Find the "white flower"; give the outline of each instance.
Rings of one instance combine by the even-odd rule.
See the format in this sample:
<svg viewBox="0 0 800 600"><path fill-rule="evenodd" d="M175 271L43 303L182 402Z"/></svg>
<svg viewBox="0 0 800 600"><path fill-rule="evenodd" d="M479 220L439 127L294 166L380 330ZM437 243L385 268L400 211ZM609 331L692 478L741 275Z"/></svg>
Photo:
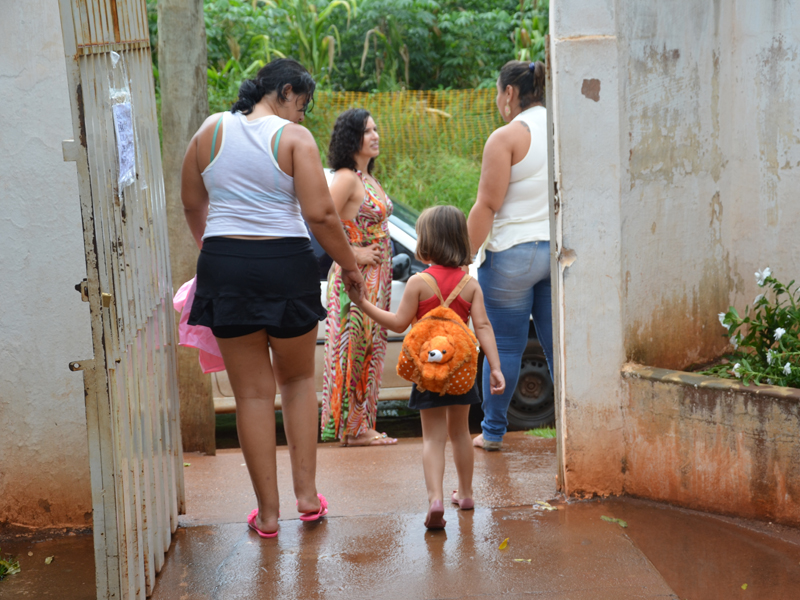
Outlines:
<svg viewBox="0 0 800 600"><path fill-rule="evenodd" d="M768 378L767 381L768 384L771 385L773 384L773 380L770 378Z"/></svg>
<svg viewBox="0 0 800 600"><path fill-rule="evenodd" d="M768 365L772 365L774 359L775 353L770 348L767 353L766 358Z"/></svg>
<svg viewBox="0 0 800 600"><path fill-rule="evenodd" d="M738 334L733 336L730 340L731 343L734 347L734 349L738 349L740 341L741 341L741 337Z"/></svg>
<svg viewBox="0 0 800 600"><path fill-rule="evenodd" d="M762 294L758 294L755 299L753 303L754 306L758 305L758 304L764 297L764 295Z"/></svg>
<svg viewBox="0 0 800 600"><path fill-rule="evenodd" d="M789 362L788 362L784 365L783 369L783 373L788 376L791 375L791 366Z"/></svg>
<svg viewBox="0 0 800 600"><path fill-rule="evenodd" d="M755 274L757 280L757 284L762 288L765 282L765 281L771 274L771 270L768 266L762 271L757 271Z"/></svg>
<svg viewBox="0 0 800 600"><path fill-rule="evenodd" d="M736 363L732 369L732 371L735 377L737 377L737 378L741 376L739 369L741 368L741 364L740 363Z"/></svg>
<svg viewBox="0 0 800 600"><path fill-rule="evenodd" d="M785 329L779 327L778 329L777 327L774 333L774 338L776 341L780 340L782 336L786 333Z"/></svg>
<svg viewBox="0 0 800 600"><path fill-rule="evenodd" d="M719 313L718 315L720 323L724 327L728 330L730 329L731 325L726 323L725 320L726 314L724 313Z"/></svg>

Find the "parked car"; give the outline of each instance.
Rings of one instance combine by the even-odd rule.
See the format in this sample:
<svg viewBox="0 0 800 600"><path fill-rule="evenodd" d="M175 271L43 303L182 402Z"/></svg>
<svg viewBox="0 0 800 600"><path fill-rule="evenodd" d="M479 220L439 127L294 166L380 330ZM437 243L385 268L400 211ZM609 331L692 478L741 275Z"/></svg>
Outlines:
<svg viewBox="0 0 800 600"><path fill-rule="evenodd" d="M555 413L553 387L542 348L537 339L531 322L526 350L523 354L520 377L509 407L508 417L510 428L525 429L541 426L554 422ZM396 311L410 275L423 271L427 266L416 259L415 255L417 238L415 228L418 213L398 202L394 202L394 210L388 223L393 253L393 273L391 311ZM411 389L409 383L397 375L396 367L405 332L400 335L389 332L388 342L379 401L394 400L408 400ZM235 402L225 371L212 374L213 390L216 413L235 412ZM323 305L327 305L327 277L332 261L312 235L311 242L318 260ZM321 402L322 381L324 366L325 322L318 329L315 376L317 393ZM471 267L471 275L477 276L476 267Z"/></svg>

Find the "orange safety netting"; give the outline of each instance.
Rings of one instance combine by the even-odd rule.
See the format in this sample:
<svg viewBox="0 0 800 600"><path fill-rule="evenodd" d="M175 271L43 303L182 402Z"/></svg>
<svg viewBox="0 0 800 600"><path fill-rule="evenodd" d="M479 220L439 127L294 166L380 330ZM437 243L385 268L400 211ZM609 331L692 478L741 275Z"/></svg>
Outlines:
<svg viewBox="0 0 800 600"><path fill-rule="evenodd" d="M304 122L316 138L324 157L336 117L347 108L364 108L370 111L377 124L381 137L381 163L385 169L400 158L434 152L443 152L479 159L488 136L503 123L495 105L495 91L491 89L470 89L466 90L410 91L375 93L319 91L315 93L314 106Z"/></svg>

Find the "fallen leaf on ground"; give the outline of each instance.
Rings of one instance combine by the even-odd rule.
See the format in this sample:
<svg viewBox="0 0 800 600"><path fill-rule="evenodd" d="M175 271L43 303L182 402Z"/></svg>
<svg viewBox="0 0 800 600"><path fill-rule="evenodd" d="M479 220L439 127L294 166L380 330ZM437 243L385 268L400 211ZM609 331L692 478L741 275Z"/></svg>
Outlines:
<svg viewBox="0 0 800 600"><path fill-rule="evenodd" d="M54 556L50 556L46 558L44 562L48 565L52 563L54 559Z"/></svg>
<svg viewBox="0 0 800 600"><path fill-rule="evenodd" d="M617 523L618 524L623 528L627 528L627 524L624 520L616 518L609 517L602 514L601 519L607 522Z"/></svg>
<svg viewBox="0 0 800 600"><path fill-rule="evenodd" d="M502 550L506 549L508 545L509 538L505 538L501 544L499 545L499 549Z"/></svg>
<svg viewBox="0 0 800 600"><path fill-rule="evenodd" d="M185 462L184 465L184 467L189 467L191 463Z"/></svg>
<svg viewBox="0 0 800 600"><path fill-rule="evenodd" d="M549 504L548 502L544 501L535 501L535 505L544 510L552 511L557 510L557 508Z"/></svg>
<svg viewBox="0 0 800 600"><path fill-rule="evenodd" d="M741 587L741 589L746 590L748 586L747 582L746 584L745 582Z"/></svg>
<svg viewBox="0 0 800 600"><path fill-rule="evenodd" d="M515 557L514 562L525 562L530 563L531 561L531 559L516 558Z"/></svg>

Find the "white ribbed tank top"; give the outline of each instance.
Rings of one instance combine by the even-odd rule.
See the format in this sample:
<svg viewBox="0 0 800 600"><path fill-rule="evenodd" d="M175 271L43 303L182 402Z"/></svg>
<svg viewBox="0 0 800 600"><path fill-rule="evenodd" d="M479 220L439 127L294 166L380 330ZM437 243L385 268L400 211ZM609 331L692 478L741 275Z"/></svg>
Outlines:
<svg viewBox="0 0 800 600"><path fill-rule="evenodd" d="M487 251L500 252L519 244L534 241L545 241L550 239L549 218L547 138L547 110L541 106L535 106L520 113L512 121L523 121L528 125L531 135L530 147L525 157L518 163L511 167L510 182L502 207L495 215L491 232L484 246ZM483 248L477 258L478 265L484 260Z"/></svg>
<svg viewBox="0 0 800 600"><path fill-rule="evenodd" d="M202 175L209 198L209 210L203 239L215 236L241 235L248 236L309 237L301 214L299 202L296 197L293 178L282 171L271 150L272 140L276 133L291 121L272 115L248 121L245 114L225 112L222 118L222 141L219 151Z"/></svg>

